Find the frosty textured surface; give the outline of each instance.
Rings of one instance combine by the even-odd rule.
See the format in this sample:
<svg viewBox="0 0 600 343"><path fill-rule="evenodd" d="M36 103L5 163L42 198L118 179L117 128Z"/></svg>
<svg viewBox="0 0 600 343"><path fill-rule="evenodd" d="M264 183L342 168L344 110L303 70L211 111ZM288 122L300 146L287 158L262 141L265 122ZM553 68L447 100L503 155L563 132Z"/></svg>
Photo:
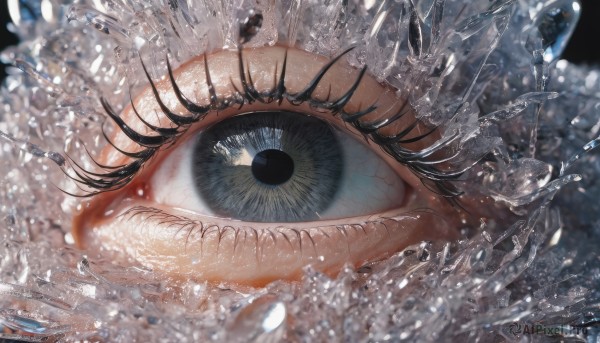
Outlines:
<svg viewBox="0 0 600 343"><path fill-rule="evenodd" d="M9 4L22 44L5 50L0 58L15 65L0 92L0 325L23 333L22 340L49 337L66 340L147 341L381 341L511 341L551 339L544 335L521 335L511 324L561 327L560 335L592 341L599 339L600 297L598 174L600 167L598 156L600 73L558 59L579 15L578 1L510 0L480 1L454 0L347 1L337 0L234 1L82 0L73 4L59 0L10 0ZM120 109L146 84L138 57L142 56L154 78L166 75L166 53L175 65L201 53L238 46L239 27L255 11L263 14L262 26L245 45L249 47L281 43L330 57L355 44L348 61L358 67L366 64L377 79L406 92L419 117L442 128L441 140L450 138L460 152L451 162L454 170L468 170L458 188L488 195L509 206L522 217L514 223L493 223L463 230L464 239L443 245L424 243L406 249L384 262L344 271L334 280L308 268L301 283L275 282L262 289L249 289L243 292L189 281L175 284L155 278L150 270L118 267L109 260L90 260L74 249L69 220L78 200L63 194L55 185L73 193L78 190L62 171L71 168L66 156L89 168L93 165L84 148L94 157L106 143L100 132L105 117L98 99L103 96ZM4 330L0 337L16 338ZM574 328L586 327L586 335Z"/></svg>

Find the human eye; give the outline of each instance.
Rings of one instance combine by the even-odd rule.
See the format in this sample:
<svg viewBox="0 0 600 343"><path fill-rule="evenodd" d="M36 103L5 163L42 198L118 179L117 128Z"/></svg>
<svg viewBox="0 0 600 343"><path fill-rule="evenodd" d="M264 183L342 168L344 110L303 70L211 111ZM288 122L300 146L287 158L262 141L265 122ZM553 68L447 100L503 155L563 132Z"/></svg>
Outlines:
<svg viewBox="0 0 600 343"><path fill-rule="evenodd" d="M0 91L0 237L2 242L0 271L0 339L32 341L362 341L545 340L548 336L521 330L541 326L567 339L596 338L598 318L598 168L598 70L557 60L582 7L592 0L490 0L303 1L7 0L22 16L14 21L23 43L0 54L0 61L15 64ZM236 195L258 195L296 182L300 167L324 154L328 165L316 184L318 204L295 195L283 209L280 201L248 201ZM264 25L250 41L237 41L238 26L258 20L257 11L264 13ZM265 132L287 143L277 148L250 149ZM261 158L279 161L277 174L258 170ZM302 93L329 62L333 62L307 98ZM348 93L344 106L333 106ZM285 64L284 91L279 86Z"/></svg>
<svg viewBox="0 0 600 343"><path fill-rule="evenodd" d="M166 76L155 82L145 62L139 63L150 84L120 114L104 99L101 104L117 128L112 135L106 134L109 144L95 160L99 170L75 169L71 176L94 196L74 220L74 235L80 247L93 251L128 255L144 265L170 277L260 285L279 279L299 279L303 267L310 265L333 276L346 264L357 266L387 257L407 246L425 240L449 239L454 237L455 211L442 197L429 192L411 168L427 165L427 159L415 155L436 156L428 160L430 164L443 163L439 132L418 119L402 92L377 81L363 68L350 67L343 59L350 49L330 59L293 48L275 46L255 49L224 50L196 57L174 69L166 58ZM437 172L437 176L452 178L452 173Z"/></svg>

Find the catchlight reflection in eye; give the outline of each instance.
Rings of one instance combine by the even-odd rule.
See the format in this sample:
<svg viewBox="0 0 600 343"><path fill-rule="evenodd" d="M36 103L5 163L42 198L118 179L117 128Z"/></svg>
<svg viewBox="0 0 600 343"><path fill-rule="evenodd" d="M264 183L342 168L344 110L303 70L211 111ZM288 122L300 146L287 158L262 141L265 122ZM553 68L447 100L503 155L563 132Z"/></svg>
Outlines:
<svg viewBox="0 0 600 343"><path fill-rule="evenodd" d="M342 63L292 48L269 47L237 51L223 51L193 59L172 72L163 80L153 83L118 117L105 101L105 109L119 127L98 159L100 165L128 166L140 161L144 166L124 187L94 196L74 220L74 235L82 248L104 254L109 252L132 258L157 272L176 279L193 279L261 286L273 280L299 278L303 267L309 264L326 273L335 275L345 263L357 265L387 257L407 246L425 240L450 239L453 235L442 201L426 192L418 179L374 144L370 144L340 117L357 117L362 124L379 123L378 134L397 135L415 122L414 114L396 91L380 84L366 73ZM428 133L426 126L414 125L408 139ZM413 148L427 146L426 138L406 144Z"/></svg>

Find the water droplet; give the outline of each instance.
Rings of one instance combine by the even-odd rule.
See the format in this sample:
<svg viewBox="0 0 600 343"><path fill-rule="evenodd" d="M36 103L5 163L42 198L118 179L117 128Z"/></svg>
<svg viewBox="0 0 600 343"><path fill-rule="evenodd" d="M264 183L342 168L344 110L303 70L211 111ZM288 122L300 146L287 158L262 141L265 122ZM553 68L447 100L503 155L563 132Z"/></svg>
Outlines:
<svg viewBox="0 0 600 343"><path fill-rule="evenodd" d="M242 44L246 43L252 39L258 32L261 29L263 21L263 15L260 11L250 10L247 15L244 19L240 21L239 42Z"/></svg>
<svg viewBox="0 0 600 343"><path fill-rule="evenodd" d="M581 11L581 6L579 1L567 0L556 0L551 2L539 11L534 19L534 24L529 33L525 43L529 51L532 52L539 49L543 50L543 60L548 63L552 62L558 59L564 50L570 37L572 34L579 19Z"/></svg>
<svg viewBox="0 0 600 343"><path fill-rule="evenodd" d="M284 303L271 296L267 295L257 299L253 299L251 302L241 309L234 322L229 325L228 331L232 337L249 342L278 341L281 337L287 316L287 310Z"/></svg>
<svg viewBox="0 0 600 343"><path fill-rule="evenodd" d="M54 5L51 0L42 0L41 3L41 10L42 16L47 22L52 23L56 21L57 9L58 6Z"/></svg>
<svg viewBox="0 0 600 343"><path fill-rule="evenodd" d="M424 249L419 255L418 258L421 262L425 262L429 260L430 256L430 254L428 250Z"/></svg>
<svg viewBox="0 0 600 343"><path fill-rule="evenodd" d="M33 22L37 20L37 18L41 16L41 1L14 0L8 0L8 11L13 23L17 26L22 26L20 25L26 22Z"/></svg>
<svg viewBox="0 0 600 343"><path fill-rule="evenodd" d="M96 10L83 5L72 5L67 15L67 21L78 21L84 23L93 27L97 30L105 34L110 35L121 43L126 44L130 44L131 42L129 35L129 31L125 28L114 18L104 14Z"/></svg>
<svg viewBox="0 0 600 343"><path fill-rule="evenodd" d="M64 235L64 239L65 243L70 244L68 245L73 245L75 243L73 235L69 232Z"/></svg>
<svg viewBox="0 0 600 343"><path fill-rule="evenodd" d="M284 304L280 302L276 302L269 307L265 314L265 317L262 323L262 327L265 333L269 333L279 328L284 321L286 316L286 309Z"/></svg>
<svg viewBox="0 0 600 343"><path fill-rule="evenodd" d="M77 265L77 269L81 275L86 275L89 269L89 261L86 259L88 258L84 258L78 262Z"/></svg>
<svg viewBox="0 0 600 343"><path fill-rule="evenodd" d="M429 260L431 256L430 249L431 243L427 242L424 242L420 244L417 256L418 260L422 262L425 262Z"/></svg>
<svg viewBox="0 0 600 343"><path fill-rule="evenodd" d="M482 235L484 238L488 243L492 243L492 239L490 235L487 231L483 231L482 234Z"/></svg>

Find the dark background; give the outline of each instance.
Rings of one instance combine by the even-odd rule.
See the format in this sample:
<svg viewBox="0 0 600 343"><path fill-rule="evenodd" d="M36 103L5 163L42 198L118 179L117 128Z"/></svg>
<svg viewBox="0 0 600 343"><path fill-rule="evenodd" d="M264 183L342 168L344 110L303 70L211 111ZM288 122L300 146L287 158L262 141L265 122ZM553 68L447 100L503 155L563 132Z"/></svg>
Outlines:
<svg viewBox="0 0 600 343"><path fill-rule="evenodd" d="M563 57L572 62L578 63L595 64L600 64L600 19L598 19L600 14L600 0L582 0L582 16L574 34L563 56ZM7 8L6 0L0 0L0 50L7 46L18 43L16 37L6 29L7 24L10 20ZM5 74L5 66L0 63L0 80L4 78Z"/></svg>
<svg viewBox="0 0 600 343"><path fill-rule="evenodd" d="M8 32L7 27L6 29L7 24L10 20L7 7L7 0L0 0L0 51L6 47L17 43L17 39L12 33ZM0 63L0 80L4 79L5 75L5 65Z"/></svg>

